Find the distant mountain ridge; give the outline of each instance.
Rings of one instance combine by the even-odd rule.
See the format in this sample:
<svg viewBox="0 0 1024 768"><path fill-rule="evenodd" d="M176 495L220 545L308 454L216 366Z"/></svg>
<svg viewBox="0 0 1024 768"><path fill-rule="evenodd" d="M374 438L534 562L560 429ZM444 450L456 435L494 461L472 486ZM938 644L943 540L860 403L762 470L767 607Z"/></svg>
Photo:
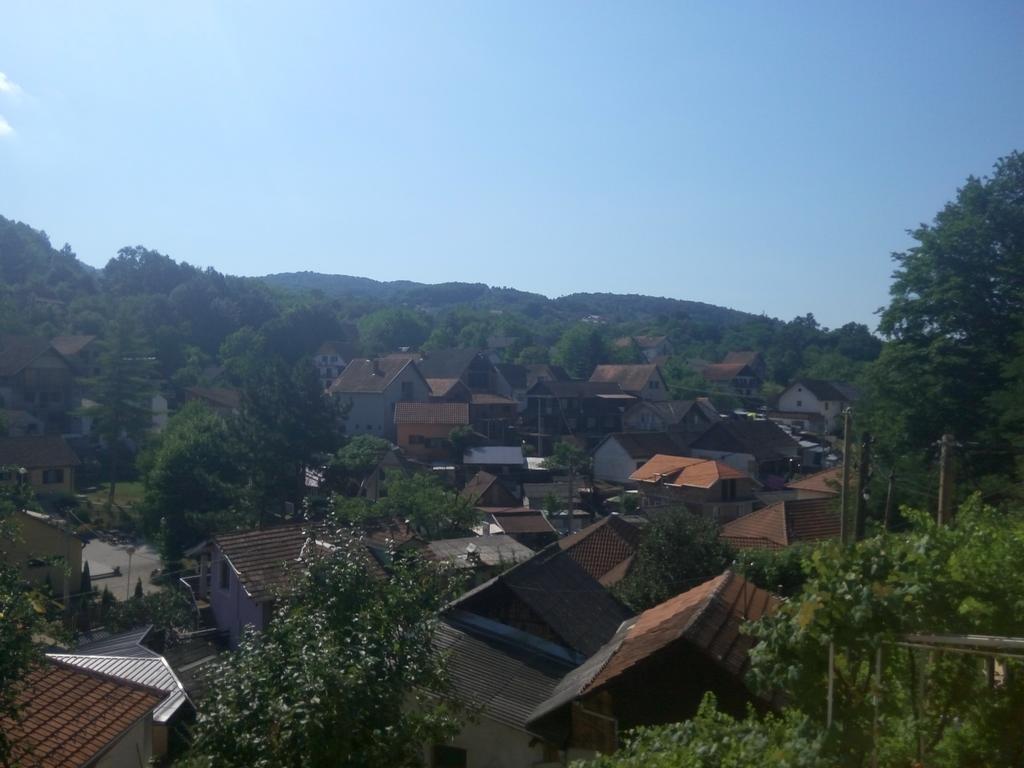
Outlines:
<svg viewBox="0 0 1024 768"><path fill-rule="evenodd" d="M329 297L359 297L386 301L429 310L439 311L463 305L484 309L555 313L567 316L597 316L612 322L644 319L683 313L695 320L721 325L733 325L747 321L758 315L702 302L634 294L596 293L576 293L552 299L543 295L505 287L493 287L480 283L451 282L428 284L405 280L379 281L370 278L303 271L272 274L256 278L275 288L297 292L318 291Z"/></svg>

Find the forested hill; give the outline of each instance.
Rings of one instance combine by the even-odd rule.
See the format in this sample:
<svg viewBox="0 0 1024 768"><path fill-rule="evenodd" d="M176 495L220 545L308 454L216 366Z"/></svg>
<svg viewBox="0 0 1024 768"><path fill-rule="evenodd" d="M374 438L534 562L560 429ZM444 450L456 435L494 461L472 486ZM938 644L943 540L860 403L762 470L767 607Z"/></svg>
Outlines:
<svg viewBox="0 0 1024 768"><path fill-rule="evenodd" d="M748 313L707 303L634 294L594 293L576 293L552 299L542 295L505 287L491 287L481 283L448 282L435 284L427 284L409 281L376 281L368 278L303 271L268 275L259 279L271 286L291 291L316 290L331 298L359 297L382 300L435 311L464 306L486 309L549 313L567 318L574 317L598 316L610 322L619 322L684 314L695 321L725 326L745 322L755 316Z"/></svg>

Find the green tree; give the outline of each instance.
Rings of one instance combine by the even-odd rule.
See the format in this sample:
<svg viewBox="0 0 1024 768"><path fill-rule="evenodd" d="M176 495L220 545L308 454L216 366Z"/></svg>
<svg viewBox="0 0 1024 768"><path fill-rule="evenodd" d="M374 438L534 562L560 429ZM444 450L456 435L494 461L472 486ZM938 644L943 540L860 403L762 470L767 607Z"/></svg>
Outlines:
<svg viewBox="0 0 1024 768"><path fill-rule="evenodd" d="M974 441L998 445L1006 438L997 414L988 406L1007 383L1003 376L1008 363L1020 352L1015 340L1024 329L1024 157L1017 151L997 161L991 178L969 178L931 224L923 224L911 233L917 245L893 256L896 263L890 303L882 312L879 330L890 340L867 376L872 433L879 438L878 453L891 459L907 454L923 455L943 432L952 432L968 450ZM997 475L1013 471L1012 453L988 454L983 470Z"/></svg>
<svg viewBox="0 0 1024 768"><path fill-rule="evenodd" d="M625 744L615 754L573 764L574 768L756 768L760 766L784 766L788 768L829 768L832 764L825 755L823 734L807 718L790 711L787 715L759 717L752 712L744 719L736 719L717 710L714 695L707 693L694 719L685 722L655 727L640 727L628 733Z"/></svg>
<svg viewBox="0 0 1024 768"><path fill-rule="evenodd" d="M764 691L781 691L792 705L823 727L826 717L827 664L829 643L835 645L835 724L827 739L837 765L862 766L871 752L876 693L880 693L878 746L882 765L907 765L914 761L931 766L1008 765L1018 763L1024 751L1024 732L1019 727L1020 712L1024 711L1024 685L1017 662L1001 687L990 689L979 658L956 653L920 652L891 645L910 633L1020 636L1024 631L1021 597L1024 593L1024 514L999 512L974 499L961 507L952 525L939 526L925 513L905 511L914 528L907 534L881 534L846 547L831 542L815 548L805 565L809 579L801 592L751 629L761 642L753 651L753 682ZM881 651L884 660L881 687L874 685L875 657ZM921 694L921 680L927 680L927 697Z"/></svg>
<svg viewBox="0 0 1024 768"><path fill-rule="evenodd" d="M305 469L309 466L323 466L342 443L342 412L334 399L325 394L314 369L302 360L290 369L281 361L270 359L245 384L240 415L232 422L235 444L239 446L240 463L251 484L254 504L261 518L272 507L280 510L285 501L300 502L305 494Z"/></svg>
<svg viewBox="0 0 1024 768"><path fill-rule="evenodd" d="M100 375L87 383L97 406L85 409L85 413L95 420L94 431L105 443L109 452L109 471L108 506L113 504L118 476L118 460L124 438L138 440L151 425L152 414L149 400L152 392L155 362L143 338L128 313L121 313L114 321L104 342L99 361Z"/></svg>
<svg viewBox="0 0 1024 768"><path fill-rule="evenodd" d="M465 535L467 531L480 522L480 513L461 495L443 487L439 479L426 473L416 473L408 477L395 473L388 473L386 480L387 495L376 503L377 513L387 517L397 517L408 522L413 529L428 540L448 538Z"/></svg>
<svg viewBox="0 0 1024 768"><path fill-rule="evenodd" d="M447 572L414 558L396 560L389 580L376 577L367 566L365 549L357 542L341 537L338 547L312 558L295 572L296 586L280 596L272 623L259 635L248 635L237 652L229 655L214 673L218 682L198 715L193 746L182 766L296 767L345 766L364 768L418 764L424 744L446 739L457 726L451 710L441 702L447 690L442 663L432 645L436 612L454 593Z"/></svg>
<svg viewBox="0 0 1024 768"><path fill-rule="evenodd" d="M591 474L592 468L591 457L583 450L570 442L560 441L554 447L551 455L544 460L543 467L557 472L565 472L568 478L568 533L574 532L575 489L579 476Z"/></svg>
<svg viewBox="0 0 1024 768"><path fill-rule="evenodd" d="M553 359L555 363L562 365L572 377L582 379L589 378L596 366L606 361L610 357L607 343L599 328L592 324L580 323L565 331L553 350Z"/></svg>
<svg viewBox="0 0 1024 768"><path fill-rule="evenodd" d="M335 454L329 463L329 470L335 481L350 488L357 487L380 462L393 446L388 440L372 435L358 435L352 437Z"/></svg>
<svg viewBox="0 0 1024 768"><path fill-rule="evenodd" d="M359 331L365 351L372 355L395 351L403 347L417 348L424 343L430 334L430 326L428 320L420 314L404 308L390 308L379 310L363 317L359 322Z"/></svg>
<svg viewBox="0 0 1024 768"><path fill-rule="evenodd" d="M719 539L718 526L713 521L682 508L668 508L658 511L655 517L645 528L630 573L615 588L616 595L634 610L640 612L660 603L720 574L733 560L732 550Z"/></svg>
<svg viewBox="0 0 1024 768"><path fill-rule="evenodd" d="M237 504L241 491L242 476L239 470L238 451L232 439L232 431L224 418L197 401L188 403L170 418L164 431L139 459L145 486L142 508L144 529L151 537L159 534L165 562L172 563L180 559L183 548L190 546L211 531L218 514L225 512Z"/></svg>

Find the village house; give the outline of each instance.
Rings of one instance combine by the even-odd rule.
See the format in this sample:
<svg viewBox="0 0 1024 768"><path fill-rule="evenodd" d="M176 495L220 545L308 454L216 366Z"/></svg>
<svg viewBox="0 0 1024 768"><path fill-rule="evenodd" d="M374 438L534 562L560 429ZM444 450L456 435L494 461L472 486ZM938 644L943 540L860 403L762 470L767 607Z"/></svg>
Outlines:
<svg viewBox="0 0 1024 768"><path fill-rule="evenodd" d="M477 510L485 517L479 530L485 535L492 534L507 534L520 543L534 551L539 551L560 538L558 532L544 514L540 511L521 506L503 507L492 507L478 506Z"/></svg>
<svg viewBox="0 0 1024 768"><path fill-rule="evenodd" d="M519 483L527 466L521 445L513 446L484 446L470 447L464 452L462 463L468 472L477 472L482 470L513 483Z"/></svg>
<svg viewBox="0 0 1024 768"><path fill-rule="evenodd" d="M166 660L143 643L152 632L152 626L141 629L108 637L100 641L80 645L72 652L48 653L47 657L57 662L108 676L129 683L134 683L163 692L164 700L154 709L152 717L152 749L154 758L162 758L169 751L174 730L189 721L196 711L182 683Z"/></svg>
<svg viewBox="0 0 1024 768"><path fill-rule="evenodd" d="M226 418L236 415L240 412L242 396L241 390L233 387L197 387L189 387L184 390L184 398L186 402L197 401L202 403L208 408Z"/></svg>
<svg viewBox="0 0 1024 768"><path fill-rule="evenodd" d="M18 437L0 437L0 483L28 483L37 494L71 494L75 488L75 470L81 463L78 456L65 439L58 435L35 435Z"/></svg>
<svg viewBox="0 0 1024 768"><path fill-rule="evenodd" d="M613 753L618 747L618 735L629 729L683 721L694 717L705 693L714 692L719 709L738 717L744 716L750 704L763 711L771 704L753 693L743 681L750 664L749 652L756 640L743 632L743 625L776 611L779 600L731 571L725 573L623 622L612 639L560 682L551 697L531 713L526 726L559 747Z"/></svg>
<svg viewBox="0 0 1024 768"><path fill-rule="evenodd" d="M673 454L683 452L688 442L681 433L655 432L610 433L597 445L592 454L594 478L611 483L622 484L630 483L630 475L657 454Z"/></svg>
<svg viewBox="0 0 1024 768"><path fill-rule="evenodd" d="M796 543L813 542L830 539L838 540L840 532L840 522L836 498L824 498L780 501L725 524L721 530L720 538L736 549L779 550Z"/></svg>
<svg viewBox="0 0 1024 768"><path fill-rule="evenodd" d="M658 362L668 357L674 352L671 344L666 336L639 335L616 338L611 345L616 349L636 349L648 363Z"/></svg>
<svg viewBox="0 0 1024 768"><path fill-rule="evenodd" d="M394 418L395 409L398 402L426 402L430 395L429 386L415 363L407 357L387 357L375 359L353 359L327 391L343 405L349 408L344 427L349 435L371 434L394 441L396 437Z"/></svg>
<svg viewBox="0 0 1024 768"><path fill-rule="evenodd" d="M344 341L325 341L318 348L313 357L313 364L316 369L323 388L327 390L348 364L356 355L354 345Z"/></svg>
<svg viewBox="0 0 1024 768"><path fill-rule="evenodd" d="M715 424L690 443L690 455L716 459L752 476L771 489L781 488L785 479L800 468L802 461L800 443L771 421L759 419L730 419Z"/></svg>
<svg viewBox="0 0 1024 768"><path fill-rule="evenodd" d="M83 542L66 521L56 516L31 510L17 510L11 517L15 530L14 536L0 538L0 560L16 570L20 579L39 589L48 583L56 596L67 596L78 590L81 578Z"/></svg>
<svg viewBox="0 0 1024 768"><path fill-rule="evenodd" d="M750 366L742 363L719 363L705 366L701 371L704 380L711 388L724 393L737 395L746 398L756 398L760 395L762 380Z"/></svg>
<svg viewBox="0 0 1024 768"><path fill-rule="evenodd" d="M97 337L93 335L68 335L55 337L50 341L51 345L71 366L74 377L93 378L100 376L99 359L100 355Z"/></svg>
<svg viewBox="0 0 1024 768"><path fill-rule="evenodd" d="M838 466L809 475L799 479L790 481L786 485L786 490L793 491L796 499L837 498L841 491L843 467Z"/></svg>
<svg viewBox="0 0 1024 768"><path fill-rule="evenodd" d="M494 366L485 353L469 348L436 349L421 353L414 358L419 369L425 379L455 379L461 382L472 392L497 392L497 373Z"/></svg>
<svg viewBox="0 0 1024 768"><path fill-rule="evenodd" d="M39 435L44 433L44 427L43 423L24 410L0 409L0 423L6 424L7 436L16 437Z"/></svg>
<svg viewBox="0 0 1024 768"><path fill-rule="evenodd" d="M46 433L65 433L69 431L70 419L69 411L73 408L73 372L70 364L46 339L27 336L3 335L0 339L0 408L24 411L43 424Z"/></svg>
<svg viewBox="0 0 1024 768"><path fill-rule="evenodd" d="M14 702L18 717L0 716L0 728L10 742L12 765L78 768L126 768L147 765L154 755L153 712L166 698L165 691L47 658L30 670L19 687Z"/></svg>
<svg viewBox="0 0 1024 768"><path fill-rule="evenodd" d="M559 366L543 364L532 364L524 365L505 363L495 364L495 370L497 375L496 384L496 392L517 402L517 412L521 413L527 406L527 394L530 388L540 381L569 381L571 378L565 370Z"/></svg>
<svg viewBox="0 0 1024 768"><path fill-rule="evenodd" d="M485 507L514 507L520 503L520 497L495 475L485 471L481 470L472 476L460 492L461 496L474 506Z"/></svg>
<svg viewBox="0 0 1024 768"><path fill-rule="evenodd" d="M701 458L658 454L632 474L630 480L638 485L643 510L651 510L668 506L683 506L692 512L721 523L749 514L753 510L755 481L747 474L719 461Z"/></svg>
<svg viewBox="0 0 1024 768"><path fill-rule="evenodd" d="M825 433L833 433L841 428L843 411L858 399L858 393L855 387L845 382L803 378L789 385L778 397L777 410L784 413L802 413L813 414L821 418Z"/></svg>
<svg viewBox="0 0 1024 768"><path fill-rule="evenodd" d="M762 382L767 378L767 367L762 354L760 352L749 350L729 351L722 360L722 364L733 365L738 364L748 366Z"/></svg>
<svg viewBox="0 0 1024 768"><path fill-rule="evenodd" d="M479 434L491 441L501 444L517 442L517 423L518 403L514 399L490 392L473 392L470 401L470 420L474 430Z"/></svg>
<svg viewBox="0 0 1024 768"><path fill-rule="evenodd" d="M412 458L426 462L450 459L452 454L451 432L458 427L467 427L470 422L470 406L465 403L399 402L395 406L394 419L398 446Z"/></svg>
<svg viewBox="0 0 1024 768"><path fill-rule="evenodd" d="M708 398L698 398L693 400L638 401L623 414L623 431L630 432L646 431L659 432L699 432L722 419Z"/></svg>
<svg viewBox="0 0 1024 768"><path fill-rule="evenodd" d="M590 382L611 383L617 383L622 391L639 399L653 401L664 401L669 399L668 387L659 366L654 364L644 365L597 365L589 378Z"/></svg>
<svg viewBox="0 0 1024 768"><path fill-rule="evenodd" d="M522 414L522 432L524 440L535 446L538 455L549 455L554 445L564 436L574 436L589 448L594 447L608 432L622 432L622 413L636 401L635 397L622 391L616 382L540 381L528 391L526 411Z"/></svg>

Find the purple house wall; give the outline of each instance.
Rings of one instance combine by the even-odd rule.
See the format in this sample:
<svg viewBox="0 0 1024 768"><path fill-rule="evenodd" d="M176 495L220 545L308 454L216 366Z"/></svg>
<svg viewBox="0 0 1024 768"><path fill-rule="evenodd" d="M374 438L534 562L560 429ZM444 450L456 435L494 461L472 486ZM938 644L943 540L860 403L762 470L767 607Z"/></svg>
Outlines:
<svg viewBox="0 0 1024 768"><path fill-rule="evenodd" d="M213 542L211 547L209 601L218 629L228 632L231 648L237 647L244 633L244 629L248 624L257 630L262 630L265 626L273 600L265 599L258 601L251 596L242 584L237 571L217 544Z"/></svg>

